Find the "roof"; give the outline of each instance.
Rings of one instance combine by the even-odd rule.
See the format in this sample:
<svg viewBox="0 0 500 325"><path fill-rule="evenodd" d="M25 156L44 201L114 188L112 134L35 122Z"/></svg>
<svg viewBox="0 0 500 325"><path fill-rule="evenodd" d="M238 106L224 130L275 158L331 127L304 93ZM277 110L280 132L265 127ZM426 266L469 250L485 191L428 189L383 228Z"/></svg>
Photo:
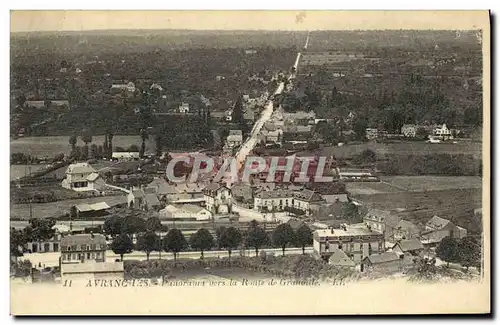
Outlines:
<svg viewBox="0 0 500 325"><path fill-rule="evenodd" d="M434 229L440 229L446 226L450 221L446 219L437 216L433 216L425 225Z"/></svg>
<svg viewBox="0 0 500 325"><path fill-rule="evenodd" d="M68 166L68 167L66 170L66 174L78 174L93 173L97 171L87 163L76 163Z"/></svg>
<svg viewBox="0 0 500 325"><path fill-rule="evenodd" d="M282 189L278 189L276 190L268 190L259 192L254 196L257 198L265 199L278 198L292 198L294 193L291 191Z"/></svg>
<svg viewBox="0 0 500 325"><path fill-rule="evenodd" d="M112 158L140 158L140 156L139 152L113 152L112 154Z"/></svg>
<svg viewBox="0 0 500 325"><path fill-rule="evenodd" d="M231 134L227 136L227 141L230 142L242 142L243 139L242 135L231 135Z"/></svg>
<svg viewBox="0 0 500 325"><path fill-rule="evenodd" d="M409 240L402 240L394 245L393 248L399 245L399 246L403 252L409 252L417 250L422 249L424 248L421 242L417 239L411 239Z"/></svg>
<svg viewBox="0 0 500 325"><path fill-rule="evenodd" d="M306 189L302 189L304 190L294 192L294 197L301 200L308 201L320 201L324 199L319 195L319 194L314 191Z"/></svg>
<svg viewBox="0 0 500 325"><path fill-rule="evenodd" d="M334 249L332 254L329 259L329 264L335 265L338 266L355 266L355 265L354 261L349 258L342 250L338 249Z"/></svg>
<svg viewBox="0 0 500 325"><path fill-rule="evenodd" d="M253 199L253 191L252 187L246 184L234 184L236 185L232 186L231 190L233 197L242 197L247 200Z"/></svg>
<svg viewBox="0 0 500 325"><path fill-rule="evenodd" d="M84 263L61 263L61 274L76 273L83 273L81 274L90 273L107 273L111 272L116 273L124 273L124 266L123 262L88 262Z"/></svg>
<svg viewBox="0 0 500 325"><path fill-rule="evenodd" d="M347 194L334 194L332 195L322 195L323 199L328 203L333 203L337 201L344 203L344 202L348 202L348 198Z"/></svg>
<svg viewBox="0 0 500 325"><path fill-rule="evenodd" d="M420 231L420 228L411 222L403 219L398 223L397 228L401 230L415 230Z"/></svg>
<svg viewBox="0 0 500 325"><path fill-rule="evenodd" d="M69 246L87 244L95 244L106 245L106 239L104 235L100 234L95 234L94 233L93 238L91 234L79 234L75 235L72 235L64 237L61 240L61 246Z"/></svg>
<svg viewBox="0 0 500 325"><path fill-rule="evenodd" d="M141 189L137 190L132 190L130 194L131 194L136 198L141 198L145 196L145 192Z"/></svg>
<svg viewBox="0 0 500 325"><path fill-rule="evenodd" d="M93 182L91 181L95 181L99 176L99 174L94 172L95 173L92 173L86 177L87 180Z"/></svg>
<svg viewBox="0 0 500 325"><path fill-rule="evenodd" d="M363 224L354 224L352 225L348 225L345 230L341 228L339 229L324 229L316 230L315 233L321 237L326 236L324 237L337 236L337 237L348 236L372 235L380 236L380 233L373 231L369 229Z"/></svg>
<svg viewBox="0 0 500 325"><path fill-rule="evenodd" d="M190 204L185 204L180 207L180 208L185 211L191 213L198 213L204 210L207 210L202 207L196 205Z"/></svg>
<svg viewBox="0 0 500 325"><path fill-rule="evenodd" d="M422 244L430 244L437 243L441 242L444 238L449 236L450 232L446 230L438 230L436 231L432 231L424 233L421 236L421 240Z"/></svg>
<svg viewBox="0 0 500 325"><path fill-rule="evenodd" d="M76 208L78 212L84 212L93 211L92 207L88 204L86 203L82 203L77 205L76 204Z"/></svg>
<svg viewBox="0 0 500 325"><path fill-rule="evenodd" d="M159 206L160 204L160 202L157 197L156 194L146 194L145 196L145 200L148 206L152 207L153 206Z"/></svg>
<svg viewBox="0 0 500 325"><path fill-rule="evenodd" d="M385 253L377 254L373 254L365 258L373 264L384 263L398 260L400 259L398 255L396 253L392 252L383 252Z"/></svg>
<svg viewBox="0 0 500 325"><path fill-rule="evenodd" d="M242 130L229 130L229 135L232 136L230 135L242 136Z"/></svg>
<svg viewBox="0 0 500 325"><path fill-rule="evenodd" d="M111 207L105 202L99 202L91 205L89 206L93 209L92 210L96 211L108 209Z"/></svg>

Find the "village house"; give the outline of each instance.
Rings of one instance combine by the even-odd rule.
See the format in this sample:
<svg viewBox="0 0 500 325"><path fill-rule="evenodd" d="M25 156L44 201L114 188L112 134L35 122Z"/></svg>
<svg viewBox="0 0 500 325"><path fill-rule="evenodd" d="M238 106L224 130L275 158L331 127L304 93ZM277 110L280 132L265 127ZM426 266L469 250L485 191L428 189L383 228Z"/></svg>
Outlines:
<svg viewBox="0 0 500 325"><path fill-rule="evenodd" d="M161 204L153 188L148 188L144 189L134 189L129 192L127 196L127 204L129 208L134 209L139 209L147 211L150 210L158 210L161 206Z"/></svg>
<svg viewBox="0 0 500 325"><path fill-rule="evenodd" d="M404 124L401 129L401 135L402 133L404 137L412 138L416 137L417 131L417 125L413 124Z"/></svg>
<svg viewBox="0 0 500 325"><path fill-rule="evenodd" d="M363 218L363 222L369 227L375 231L384 234L386 240L394 240L394 235L400 221L400 218L396 215L389 211L371 208L366 214Z"/></svg>
<svg viewBox="0 0 500 325"><path fill-rule="evenodd" d="M383 272L385 273L402 272L406 270L413 265L413 261L398 255L394 252L383 252L381 253L373 254L364 258L361 264L361 272Z"/></svg>
<svg viewBox="0 0 500 325"><path fill-rule="evenodd" d="M385 251L385 244L383 235L370 229L363 224L355 224L351 225L344 225L339 229L329 228L331 229L319 229L313 232L313 246L315 254L323 258L329 258L336 249L342 250L350 258L356 263L360 263L362 259L373 254Z"/></svg>
<svg viewBox="0 0 500 325"><path fill-rule="evenodd" d="M314 191L306 189L294 192L293 197L294 197L293 206L297 209L304 211L305 215L309 216L311 211L311 204L319 203L325 201L319 194Z"/></svg>
<svg viewBox="0 0 500 325"><path fill-rule="evenodd" d="M449 220L437 216L433 216L425 225L425 230L421 234L420 239L424 246L429 247L434 247L438 245L445 237L451 237L456 239L460 239L467 236L467 230L461 227L457 226Z"/></svg>
<svg viewBox="0 0 500 325"><path fill-rule="evenodd" d="M379 130L376 128L367 128L366 131L366 139L370 141L371 140L377 139L379 136Z"/></svg>
<svg viewBox="0 0 500 325"><path fill-rule="evenodd" d="M425 225L425 230L430 231L448 231L450 236L457 239L460 239L467 236L467 230L454 224L454 223L449 220L437 216L433 216Z"/></svg>
<svg viewBox="0 0 500 325"><path fill-rule="evenodd" d="M294 199L293 192L288 190L280 189L276 189L278 190L263 191L256 193L254 197L254 202L253 206L254 210L261 212L272 211L282 211L286 207L294 207Z"/></svg>
<svg viewBox="0 0 500 325"><path fill-rule="evenodd" d="M231 207L232 201L231 190L225 186L215 183L211 183L203 189L203 193L205 202L206 209L214 214L226 214L231 212Z"/></svg>
<svg viewBox="0 0 500 325"><path fill-rule="evenodd" d="M28 252L33 253L57 252L59 252L60 246L60 241L62 237L62 234L56 231L55 235L51 238L46 240L34 242L29 242L26 244L26 248Z"/></svg>
<svg viewBox="0 0 500 325"><path fill-rule="evenodd" d="M159 212L161 218L172 220L184 220L203 221L212 220L212 214L206 209L202 207L196 205L190 204L181 204L183 205L175 204L168 205Z"/></svg>
<svg viewBox="0 0 500 325"><path fill-rule="evenodd" d="M181 204L186 203L197 204L201 204L205 202L203 191L204 185L200 183L178 183L174 185L174 188L177 193L175 194L171 194L167 195L167 202L172 204L173 203Z"/></svg>
<svg viewBox="0 0 500 325"><path fill-rule="evenodd" d="M407 256L417 257L421 255L423 253L424 249L424 247L420 240L416 239L404 240L399 241L392 247L392 251L400 256L404 255Z"/></svg>
<svg viewBox="0 0 500 325"><path fill-rule="evenodd" d="M243 138L242 131L240 130L230 130L225 144L226 146L227 147L232 149L233 148L240 147L243 142Z"/></svg>
<svg viewBox="0 0 500 325"><path fill-rule="evenodd" d="M105 184L104 180L100 176L93 167L92 167L87 163L76 163L68 166L65 173L66 175L64 179L61 184L63 188L69 189L75 191L95 191L100 192L103 188Z"/></svg>
<svg viewBox="0 0 500 325"><path fill-rule="evenodd" d="M67 100L29 100L24 103L25 106L37 109L52 108L60 108L69 109L70 107L69 101Z"/></svg>
<svg viewBox="0 0 500 325"><path fill-rule="evenodd" d="M115 90L131 92L135 92L136 88L134 83L133 82L129 82L125 84L112 84L111 89L111 90Z"/></svg>
<svg viewBox="0 0 500 325"><path fill-rule="evenodd" d="M333 249L332 254L328 260L328 264L335 266L342 267L355 268L356 264L353 260L349 258L345 252L339 249Z"/></svg>
<svg viewBox="0 0 500 325"><path fill-rule="evenodd" d="M418 238L421 232L421 228L412 223L406 220L400 220L400 221L397 225L395 230L394 228L394 241L409 239Z"/></svg>
<svg viewBox="0 0 500 325"><path fill-rule="evenodd" d="M77 278L91 279L92 278L123 278L124 274L123 262L106 262L106 254L107 246L105 236L101 234L80 234L63 237L60 242L61 250L60 264L61 270L61 276L63 280Z"/></svg>
<svg viewBox="0 0 500 325"><path fill-rule="evenodd" d="M235 202L239 204L243 204L247 206L253 205L254 199L253 194L254 196L254 189L248 184L242 183L238 183L240 184L236 184L231 187L231 191L232 197L234 201Z"/></svg>
<svg viewBox="0 0 500 325"><path fill-rule="evenodd" d="M448 140L453 139L453 136L450 129L447 128L446 124L444 124L441 126L436 127L433 131L433 137L442 140Z"/></svg>
<svg viewBox="0 0 500 325"><path fill-rule="evenodd" d="M179 105L178 109L179 113L187 113L185 114L189 113L190 109L189 103L183 102L182 101L181 105Z"/></svg>
<svg viewBox="0 0 500 325"><path fill-rule="evenodd" d="M119 161L130 161L139 160L140 158L140 156L139 152L112 152L112 160Z"/></svg>

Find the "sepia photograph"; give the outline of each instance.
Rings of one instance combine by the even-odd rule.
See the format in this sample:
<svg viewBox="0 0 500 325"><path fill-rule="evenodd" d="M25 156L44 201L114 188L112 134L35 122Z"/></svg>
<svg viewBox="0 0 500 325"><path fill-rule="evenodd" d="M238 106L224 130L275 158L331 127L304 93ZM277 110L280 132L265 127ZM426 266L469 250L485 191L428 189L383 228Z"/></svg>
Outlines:
<svg viewBox="0 0 500 325"><path fill-rule="evenodd" d="M484 11L168 11L14 10L10 12L10 311L15 315L253 315L490 314L490 12Z"/></svg>

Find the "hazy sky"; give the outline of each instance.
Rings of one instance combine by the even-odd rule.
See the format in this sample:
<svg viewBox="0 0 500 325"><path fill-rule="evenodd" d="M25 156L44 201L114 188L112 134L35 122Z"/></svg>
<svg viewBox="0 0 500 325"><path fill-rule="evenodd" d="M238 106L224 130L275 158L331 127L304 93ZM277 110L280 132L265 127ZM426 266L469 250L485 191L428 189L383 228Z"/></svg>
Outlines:
<svg viewBox="0 0 500 325"><path fill-rule="evenodd" d="M41 11L11 11L11 32L48 31L56 31L60 30L69 31L113 29L222 29L228 30L235 29L303 30L379 29L463 29L476 28L487 23L488 11L464 11L460 12L442 11L408 11L404 12L390 11L252 11L76 11Z"/></svg>

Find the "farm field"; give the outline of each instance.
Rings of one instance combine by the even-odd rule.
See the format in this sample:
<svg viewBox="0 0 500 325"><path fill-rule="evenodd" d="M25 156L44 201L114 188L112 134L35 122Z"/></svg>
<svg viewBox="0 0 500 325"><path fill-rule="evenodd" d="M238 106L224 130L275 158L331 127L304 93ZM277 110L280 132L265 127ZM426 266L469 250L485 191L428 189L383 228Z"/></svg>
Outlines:
<svg viewBox="0 0 500 325"><path fill-rule="evenodd" d="M346 187L347 191L354 195L367 195L383 193L392 193L402 191L395 187L385 183L381 182L347 182Z"/></svg>
<svg viewBox="0 0 500 325"><path fill-rule="evenodd" d="M472 232L478 232L481 226L481 220L476 220L473 214L473 210L482 206L482 190L477 188L470 188L468 189L456 189L438 190L422 192L412 192L404 191L392 193L363 194L353 195L354 198L360 201L369 208L375 208L387 210L399 210L397 214L405 219L422 225L435 215L453 220L460 226L464 227Z"/></svg>
<svg viewBox="0 0 500 325"><path fill-rule="evenodd" d="M458 189L475 188L479 189L482 188L482 179L478 176L382 176L381 180L388 184L403 188L409 191L420 191L437 190Z"/></svg>
<svg viewBox="0 0 500 325"><path fill-rule="evenodd" d="M51 157L61 153L69 154L71 149L68 136L46 136L42 137L31 137L19 138L15 140L11 140L10 146L11 148L11 153L16 152L20 152L40 157ZM140 136L127 136L115 135L113 138L113 147L117 146L125 148L125 149L134 144L140 147L141 142ZM154 152L155 148L154 139L150 139L146 141L146 152ZM104 135L100 135L98 136L93 136L93 143L97 145L102 145L104 141ZM82 146L85 144L78 138L77 146Z"/></svg>
<svg viewBox="0 0 500 325"><path fill-rule="evenodd" d="M83 203L94 204L92 203L105 202L111 206L127 203L127 199L125 193L124 195L114 196L108 196L91 198L67 200L47 203L32 204L33 216L37 218L54 217L58 217L64 214L69 213L71 206ZM11 218L16 218L29 219L30 215L30 209L28 204L12 204L10 214Z"/></svg>
<svg viewBox="0 0 500 325"><path fill-rule="evenodd" d="M39 165L11 165L10 168L10 179L11 181L26 176L24 175L29 175L30 170L29 167L31 167L31 173L33 173L45 167L45 165L41 164L37 164Z"/></svg>
<svg viewBox="0 0 500 325"><path fill-rule="evenodd" d="M455 144L451 143L441 143L435 144L423 142L409 141L408 142L388 143L381 143L371 142L356 144L349 144L339 147L332 146L323 148L322 154L328 156L333 155L338 158L344 158L351 157L360 153L366 149L372 150L378 155L394 154L411 155L442 154L469 154L474 155L475 158L480 159L482 158L482 144L475 142L459 142Z"/></svg>

